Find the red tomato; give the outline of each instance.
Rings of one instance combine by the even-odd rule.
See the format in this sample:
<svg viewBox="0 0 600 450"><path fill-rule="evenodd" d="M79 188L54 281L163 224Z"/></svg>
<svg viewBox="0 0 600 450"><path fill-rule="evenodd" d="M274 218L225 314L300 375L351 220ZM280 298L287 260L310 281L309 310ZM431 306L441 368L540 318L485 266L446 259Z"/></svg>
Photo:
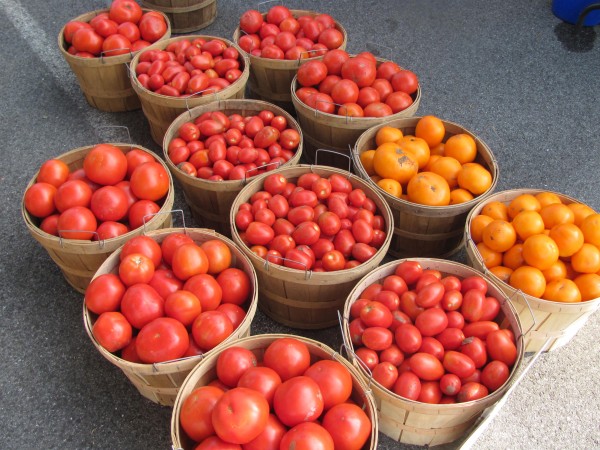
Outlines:
<svg viewBox="0 0 600 450"><path fill-rule="evenodd" d="M118 25L117 30L118 33L126 37L132 44L140 40L140 33L139 29L137 25L131 22L125 22ZM133 47L132 46L132 50L135 51Z"/></svg>
<svg viewBox="0 0 600 450"><path fill-rule="evenodd" d="M127 173L127 159L122 150L110 144L98 144L84 157L83 167L85 171L86 177L92 181L101 185L113 185L123 180Z"/></svg>
<svg viewBox="0 0 600 450"><path fill-rule="evenodd" d="M79 206L70 208L60 214L57 223L58 232L61 237L66 239L87 240L92 239L97 228L97 221L92 211L85 207Z"/></svg>
<svg viewBox="0 0 600 450"><path fill-rule="evenodd" d="M268 402L271 407L276 389L282 384L280 376L272 368L261 366L253 366L246 369L240 377L236 386L249 388L261 392Z"/></svg>
<svg viewBox="0 0 600 450"><path fill-rule="evenodd" d="M260 222L254 221L249 224L246 230L246 237L249 243L253 245L268 245L273 238L274 234L273 228L265 224Z"/></svg>
<svg viewBox="0 0 600 450"><path fill-rule="evenodd" d="M417 291L416 304L421 307L426 308L430 308L434 306L438 305L444 296L445 291L444 287L442 283L437 281L433 281L422 288L417 287ZM419 281L426 279L422 277Z"/></svg>
<svg viewBox="0 0 600 450"><path fill-rule="evenodd" d="M63 212L70 208L77 206L89 208L92 195L92 190L83 180L69 180L59 186L54 197L54 203L58 212Z"/></svg>
<svg viewBox="0 0 600 450"><path fill-rule="evenodd" d="M130 178L132 174L136 167L146 162L154 162L155 160L153 156L147 152L140 149L134 148L126 153L125 155L127 162L127 177Z"/></svg>
<svg viewBox="0 0 600 450"><path fill-rule="evenodd" d="M283 382L276 390L273 400L273 405L274 411L282 423L290 427L297 425L303 422L314 421L321 415L324 409L323 397L319 386L312 378L305 376L296 376Z"/></svg>
<svg viewBox="0 0 600 450"><path fill-rule="evenodd" d="M202 307L202 311L211 311L216 309L221 304L223 293L222 288L213 276L208 274L198 274L189 278L184 284L183 289L190 291L200 300Z"/></svg>
<svg viewBox="0 0 600 450"><path fill-rule="evenodd" d="M246 311L237 305L230 303L221 303L217 308L217 310L225 313L229 318L232 322L235 331L238 327L242 323L246 316Z"/></svg>
<svg viewBox="0 0 600 450"><path fill-rule="evenodd" d="M457 402L465 402L477 400L482 398L488 395L488 389L483 385L479 383L475 382L466 382L461 388L456 398Z"/></svg>
<svg viewBox="0 0 600 450"><path fill-rule="evenodd" d="M462 305L463 297L459 290L446 290L440 304L445 311L455 311L459 309Z"/></svg>
<svg viewBox="0 0 600 450"><path fill-rule="evenodd" d="M64 27L63 34L64 39L67 43L71 44L74 33L78 30L82 28L86 28L90 29L94 28L88 23L74 20L66 23Z"/></svg>
<svg viewBox="0 0 600 450"><path fill-rule="evenodd" d="M140 329L145 325L157 318L164 316L164 301L156 291L150 286L146 284L139 284L128 287L121 300L121 311L134 328Z"/></svg>
<svg viewBox="0 0 600 450"><path fill-rule="evenodd" d="M92 333L94 337L102 347L111 352L115 352L123 348L129 344L132 338L132 327L124 315L119 312L103 312L97 319L92 328Z"/></svg>
<svg viewBox="0 0 600 450"><path fill-rule="evenodd" d="M448 320L445 312L440 308L429 308L418 315L415 321L415 325L423 336L435 336L440 334L448 325Z"/></svg>
<svg viewBox="0 0 600 450"><path fill-rule="evenodd" d="M232 346L222 351L219 355L216 366L216 372L218 379L226 385L226 386L233 387L237 386L240 378L247 370L253 367L256 367L258 363L256 356L249 350L242 347Z"/></svg>
<svg viewBox="0 0 600 450"><path fill-rule="evenodd" d="M439 385L441 390L443 394L450 396L454 396L459 392L462 385L460 378L456 375L451 373L445 373L440 380Z"/></svg>
<svg viewBox="0 0 600 450"><path fill-rule="evenodd" d="M220 438L216 435L212 435L204 440L193 449L196 450L240 450L243 448L239 444L235 444L227 442Z"/></svg>
<svg viewBox="0 0 600 450"><path fill-rule="evenodd" d="M302 64L298 70L297 76L297 80L300 85L306 87L318 85L320 82L324 80L327 75L327 67L322 61L318 61L310 61Z"/></svg>
<svg viewBox="0 0 600 450"><path fill-rule="evenodd" d="M431 381L439 380L445 373L443 364L433 355L426 353L416 353L410 357L409 362L410 369L422 380Z"/></svg>
<svg viewBox="0 0 600 450"><path fill-rule="evenodd" d="M395 342L398 347L404 352L409 354L414 353L418 351L422 344L422 336L420 330L415 326L411 324L400 324L396 329L394 334L395 338Z"/></svg>
<svg viewBox="0 0 600 450"><path fill-rule="evenodd" d="M481 383L488 388L490 392L492 392L498 389L508 380L510 373L510 368L502 361L496 360L492 361L484 367L481 373Z"/></svg>
<svg viewBox="0 0 600 450"><path fill-rule="evenodd" d="M446 314L448 318L448 327L455 328L457 328L461 330L464 328L465 323L464 318L460 312L456 311L448 311Z"/></svg>
<svg viewBox="0 0 600 450"><path fill-rule="evenodd" d="M47 183L52 185L57 188L67 180L70 172L69 167L63 161L55 159L50 159L43 163L40 168L36 178L36 182Z"/></svg>
<svg viewBox="0 0 600 450"><path fill-rule="evenodd" d="M485 279L477 275L473 275L475 276L470 276L463 279L461 283L461 291L463 295L468 291L472 289L480 290L486 295L488 287Z"/></svg>
<svg viewBox="0 0 600 450"><path fill-rule="evenodd" d="M262 16L260 12L256 10L247 10L241 15L239 25L241 30L248 34L252 34L257 33L260 29L264 21Z"/></svg>
<svg viewBox="0 0 600 450"><path fill-rule="evenodd" d="M263 364L275 370L280 376L283 382L293 377L301 375L307 370L310 365L310 354L306 345L302 342L294 338L279 338L271 343L265 351L263 358Z"/></svg>
<svg viewBox="0 0 600 450"><path fill-rule="evenodd" d="M376 326L371 327L367 327L363 333L362 338L363 345L367 346L366 347L376 351L380 351L384 350L389 347L392 343L394 339L394 334L387 328Z"/></svg>
<svg viewBox="0 0 600 450"><path fill-rule="evenodd" d="M440 334L436 335L436 339L442 344L445 350L458 350L462 344L465 339L465 336L462 330L457 328L451 327L446 327Z"/></svg>
<svg viewBox="0 0 600 450"><path fill-rule="evenodd" d="M89 29L84 27L75 31L72 37L72 43L74 48L79 52L86 52L97 57L101 52L104 39L90 27Z"/></svg>
<svg viewBox="0 0 600 450"><path fill-rule="evenodd" d="M348 400L352 392L352 378L349 372L344 365L337 361L323 359L312 364L306 371L304 375L314 380L318 385L321 391L323 398L324 410L326 411L335 405L342 403Z"/></svg>
<svg viewBox="0 0 600 450"><path fill-rule="evenodd" d="M413 104L413 100L411 96L407 93L400 91L390 93L386 98L385 104L390 107L393 114L395 114L404 110L411 106Z"/></svg>
<svg viewBox="0 0 600 450"><path fill-rule="evenodd" d="M142 164L135 168L131 176L130 181L132 191L137 198L156 201L164 197L168 192L170 184L170 177L163 165L157 162L150 162Z"/></svg>
<svg viewBox="0 0 600 450"><path fill-rule="evenodd" d="M418 87L418 77L411 71L403 69L393 75L390 79L390 81L395 91L400 91L410 95L417 91Z"/></svg>
<svg viewBox="0 0 600 450"><path fill-rule="evenodd" d="M517 348L514 342L511 338L510 335L503 330L495 330L488 333L486 339L486 348L491 359L501 361L511 367L516 362L517 356Z"/></svg>
<svg viewBox="0 0 600 450"><path fill-rule="evenodd" d="M208 259L209 266L208 269L208 273L215 275L230 267L231 261L231 251L227 245L222 241L218 239L211 239L204 242L199 246L205 253Z"/></svg>
<svg viewBox="0 0 600 450"><path fill-rule="evenodd" d="M233 333L233 325L227 315L220 311L203 311L196 319L192 325L192 334L196 343L202 350L207 351L215 347L222 342Z"/></svg>
<svg viewBox="0 0 600 450"><path fill-rule="evenodd" d="M402 397L412 400L418 400L421 390L421 382L418 376L414 373L410 371L406 371L401 373L400 373L396 382L393 387L393 392Z"/></svg>
<svg viewBox="0 0 600 450"><path fill-rule="evenodd" d="M154 274L154 264L152 260L143 254L137 253L131 253L122 257L119 266L119 277L126 286L131 286L135 284L142 283L146 284L150 281Z"/></svg>
<svg viewBox="0 0 600 450"><path fill-rule="evenodd" d="M236 268L227 268L218 275L216 279L217 283L222 287L222 296L221 301L224 303L229 303L237 305L243 305L247 300L251 294L252 290L252 285L249 277L243 270Z"/></svg>
<svg viewBox="0 0 600 450"><path fill-rule="evenodd" d="M26 190L24 198L25 209L32 215L36 217L43 218L52 214L55 210L55 205L54 201L57 190L52 184L37 182L39 183L35 183Z"/></svg>
<svg viewBox="0 0 600 450"><path fill-rule="evenodd" d="M426 381L421 384L421 391L417 401L425 403L434 404L440 403L443 394L440 387L440 383L437 381Z"/></svg>
<svg viewBox="0 0 600 450"><path fill-rule="evenodd" d="M381 384L381 385L387 389L392 389L398 377L398 371L395 365L388 361L381 361L373 369L371 374L374 380Z"/></svg>
<svg viewBox="0 0 600 450"><path fill-rule="evenodd" d="M443 366L447 371L456 375L461 379L466 378L470 376L474 373L476 368L475 364L471 358L465 354L455 351L450 350L445 353L443 361Z"/></svg>
<svg viewBox="0 0 600 450"><path fill-rule="evenodd" d="M118 23L129 22L137 23L142 16L143 12L140 6L133 0L120 0L112 3L109 10L109 15L110 19Z"/></svg>
<svg viewBox="0 0 600 450"><path fill-rule="evenodd" d="M499 326L496 322L488 321L481 321L470 323L464 326L463 331L465 337L475 336L485 341L489 333L496 330L499 330Z"/></svg>
<svg viewBox="0 0 600 450"><path fill-rule="evenodd" d="M131 52L131 42L126 37L119 34L112 34L107 37L103 42L102 47L102 54L106 57L128 54Z"/></svg>
<svg viewBox="0 0 600 450"><path fill-rule="evenodd" d="M86 290L84 300L86 305L89 310L97 314L110 311L118 311L121 301L126 289L117 275L110 273L100 275L92 280Z"/></svg>
<svg viewBox="0 0 600 450"><path fill-rule="evenodd" d="M214 434L214 428L212 422L212 412L217 402L225 392L223 390L212 386L202 386L193 390L182 402L179 419L181 427L190 438L196 442L200 442Z"/></svg>
<svg viewBox="0 0 600 450"><path fill-rule="evenodd" d="M185 353L189 346L189 336L187 331L182 323L175 319L167 317L160 317L150 322L143 327L137 335L136 344L136 350L141 360L146 363L154 363L167 361L180 358Z"/></svg>
<svg viewBox="0 0 600 450"><path fill-rule="evenodd" d="M495 319L501 308L500 303L495 297L488 296L484 298L483 307L483 312L480 320L487 320L491 321Z"/></svg>
<svg viewBox="0 0 600 450"><path fill-rule="evenodd" d="M148 236L140 235L141 236L136 236L127 241L122 248L120 254L120 259L121 261L127 256L134 253L142 254L151 259L155 268L156 268L161 264L162 258L162 251L160 245L153 239Z"/></svg>
<svg viewBox="0 0 600 450"><path fill-rule="evenodd" d="M196 275L202 274L206 274L209 268L209 261L207 255L201 247L195 243L188 243L180 246L174 251L171 264L174 274L180 279L184 281Z"/></svg>
<svg viewBox="0 0 600 450"><path fill-rule="evenodd" d="M403 261L397 266L395 270L395 274L403 278L407 285L411 285L417 282L417 280L422 276L423 270L420 264L416 261Z"/></svg>
<svg viewBox="0 0 600 450"><path fill-rule="evenodd" d="M281 441L279 450L312 450L316 449L323 450L334 450L334 443L333 439L327 430L322 426L315 422L305 422L297 425L286 432Z"/></svg>
<svg viewBox="0 0 600 450"><path fill-rule="evenodd" d="M341 72L342 78L354 81L359 88L371 86L376 77L376 65L371 61L362 57L353 57L342 63Z"/></svg>
<svg viewBox="0 0 600 450"><path fill-rule="evenodd" d="M471 289L464 293L462 303L460 310L462 314L466 321L471 322L476 322L482 319L483 311L483 306L485 299L485 294L481 290Z"/></svg>
<svg viewBox="0 0 600 450"><path fill-rule="evenodd" d="M102 221L118 221L126 216L129 208L128 200L127 196L123 190L114 186L103 186L97 190L91 195L90 208L97 218Z"/></svg>
<svg viewBox="0 0 600 450"><path fill-rule="evenodd" d="M287 429L274 414L270 414L265 428L257 437L248 443L244 444L244 450L280 450L280 443L287 430Z"/></svg>
<svg viewBox="0 0 600 450"><path fill-rule="evenodd" d="M441 361L443 358L445 351L444 347L439 340L430 336L425 336L422 340L422 344L418 351L431 354L437 358Z"/></svg>
<svg viewBox="0 0 600 450"><path fill-rule="evenodd" d="M378 354L376 351L369 349L365 347L359 347L355 352L356 355L368 369L372 371L379 362Z"/></svg>
<svg viewBox="0 0 600 450"><path fill-rule="evenodd" d="M481 369L487 362L487 352L485 343L480 339L476 337L472 336L464 340L460 348L460 352L468 356L472 359L475 364L475 368Z"/></svg>
<svg viewBox="0 0 600 450"><path fill-rule="evenodd" d="M179 290L169 294L165 300L164 307L165 315L173 318L181 322L185 326L191 325L196 318L202 311L200 300L191 292L184 290Z"/></svg>
<svg viewBox="0 0 600 450"><path fill-rule="evenodd" d="M365 445L371 434L371 422L368 416L359 406L349 403L343 403L335 406L325 413L322 422L323 427L328 431L333 439L335 448L351 450L360 450Z"/></svg>
<svg viewBox="0 0 600 450"><path fill-rule="evenodd" d="M139 26L140 34L142 39L148 42L153 43L160 39L167 31L167 25L163 18L149 15L144 15L140 21Z"/></svg>

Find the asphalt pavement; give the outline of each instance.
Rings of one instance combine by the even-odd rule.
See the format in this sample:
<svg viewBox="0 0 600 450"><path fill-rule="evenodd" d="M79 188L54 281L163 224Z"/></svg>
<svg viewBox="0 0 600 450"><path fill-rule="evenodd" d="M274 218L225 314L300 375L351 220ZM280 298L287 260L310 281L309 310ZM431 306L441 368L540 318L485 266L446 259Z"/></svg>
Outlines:
<svg viewBox="0 0 600 450"><path fill-rule="evenodd" d="M75 148L100 142L124 140L123 132L107 126L127 126L133 142L163 155L161 150L152 140L142 110L126 113L103 113L88 106L70 69L57 48L57 35L67 21L88 11L106 8L109 0L0 0L1 37L0 63L0 139L4 156L0 178L2 194L0 289L0 448L121 449L170 449L170 409L144 400L120 370L103 358L89 340L82 323L82 296L70 287L42 247L29 234L21 215L21 201L26 185L43 161ZM433 114L466 127L487 142L498 162L501 174L496 191L518 188L549 189L575 197L600 212L600 53L599 28L584 28L579 36L574 36L574 28L552 15L550 1L407 0L321 1L285 1L290 8L329 12L348 30L348 51L376 50L419 75L423 94L417 115ZM600 317L596 312L568 345L539 357L496 413L467 445L483 449L600 449L599 345ZM218 20L198 33L231 38L241 12L257 4L239 0L218 0ZM311 333L284 328L258 312L251 333L288 332L310 336L335 347L341 335L336 328ZM179 190L174 205L184 210L188 224L194 222ZM379 449L408 448L380 435ZM464 263L464 252L454 258Z"/></svg>

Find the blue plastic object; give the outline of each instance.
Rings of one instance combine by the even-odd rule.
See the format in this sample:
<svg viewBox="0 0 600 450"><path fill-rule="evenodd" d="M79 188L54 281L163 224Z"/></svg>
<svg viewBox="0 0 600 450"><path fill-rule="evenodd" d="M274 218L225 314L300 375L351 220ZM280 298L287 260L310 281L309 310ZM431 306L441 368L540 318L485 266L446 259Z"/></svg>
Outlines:
<svg viewBox="0 0 600 450"><path fill-rule="evenodd" d="M552 11L555 16L566 22L576 25L580 15L586 7L593 5L600 5L600 0L593 1L587 0L553 0L552 5ZM600 24L600 9L595 9L587 14L583 23L586 26L594 26Z"/></svg>

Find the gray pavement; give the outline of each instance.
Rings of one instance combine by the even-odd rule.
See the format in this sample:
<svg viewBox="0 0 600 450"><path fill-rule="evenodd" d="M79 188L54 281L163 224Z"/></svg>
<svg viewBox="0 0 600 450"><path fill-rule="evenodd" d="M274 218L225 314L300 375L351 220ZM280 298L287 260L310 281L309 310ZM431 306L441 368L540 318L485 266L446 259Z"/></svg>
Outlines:
<svg viewBox="0 0 600 450"><path fill-rule="evenodd" d="M115 138L103 125L126 125L134 142L163 154L152 141L142 111L108 114L87 105L74 77L57 48L57 34L65 22L82 13L106 7L108 0L0 0L1 37L0 91L2 95L0 131L3 153L1 181L2 193L0 324L0 448L87 448L110 449L170 448L170 410L143 399L119 369L107 362L92 345L82 325L82 296L70 288L40 245L29 236L19 211L25 186L43 161L77 147ZM465 126L484 140L493 151L501 169L497 190L527 187L549 189L568 194L600 211L600 100L600 42L596 38L599 28L586 28L577 41L573 36L573 28L551 15L550 0L517 1L435 0L296 1L284 2L294 9L320 10L332 14L349 32L348 50L355 52L373 48L374 43L391 48L382 54L419 74L423 94L418 115L433 114ZM595 314L568 345L540 357L471 447L486 449L600 449L599 413L600 355L597 338L600 334L600 314ZM256 3L237 0L219 0L217 21L200 33L230 38L241 13ZM290 332L316 338L337 347L340 333L336 328L310 333L288 329L258 313L251 332ZM407 448L380 435L379 449ZM180 193L175 204L185 210L187 223L194 223ZM462 252L454 259L465 261Z"/></svg>

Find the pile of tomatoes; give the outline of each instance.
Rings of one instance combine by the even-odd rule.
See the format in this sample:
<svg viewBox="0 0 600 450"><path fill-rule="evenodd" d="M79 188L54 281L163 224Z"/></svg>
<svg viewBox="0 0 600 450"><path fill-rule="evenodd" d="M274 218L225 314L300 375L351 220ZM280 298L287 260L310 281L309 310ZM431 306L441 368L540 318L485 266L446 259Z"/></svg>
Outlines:
<svg viewBox="0 0 600 450"><path fill-rule="evenodd" d="M443 275L440 271L423 268L419 262L406 260L398 264L393 273L367 287L350 306L349 334L356 354L370 370L374 379L385 388L404 398L427 403L453 403L477 400L498 389L507 381L518 356L514 335L511 329L501 329L495 320L501 308L498 299L488 294L488 285L483 277L475 275L460 279L453 275Z"/></svg>
<svg viewBox="0 0 600 450"><path fill-rule="evenodd" d="M480 213L472 218L469 225L470 236L475 244L482 263L501 280L514 288L534 297L558 302L571 303L592 300L600 297L600 215L588 206L577 202L565 203L557 194L547 191L518 194L507 203L496 200L486 202L482 207Z"/></svg>
<svg viewBox="0 0 600 450"><path fill-rule="evenodd" d="M285 116L275 114L269 110L263 110L254 115L231 114L228 116L220 111L206 112L194 120L183 124L179 127L177 136L168 143L167 152L169 159L183 171L189 175L213 181L230 180L242 180L276 168L290 160L298 149L301 137L298 131L290 127Z"/></svg>
<svg viewBox="0 0 600 450"><path fill-rule="evenodd" d="M220 91L231 85L241 77L244 66L238 50L219 38L207 39L198 37L191 39L180 39L170 42L164 50L147 50L141 53L135 69L137 79L144 88L161 95L173 97L199 95L206 96Z"/></svg>
<svg viewBox="0 0 600 450"><path fill-rule="evenodd" d="M242 33L238 40L238 44L246 52L254 56L271 59L299 60L323 55L327 50L338 49L344 42L344 34L336 28L335 20L329 14L305 15L294 17L289 9L282 5L276 5L269 9L265 16L256 10L248 10L241 15L239 26Z"/></svg>
<svg viewBox="0 0 600 450"><path fill-rule="evenodd" d="M180 426L193 441L202 443L197 448L242 448L249 450L308 448L313 449L361 449L371 436L371 421L367 414L351 398L353 387L352 375L342 363L328 359L321 359L311 364L311 356L305 343L294 337L274 339L264 351L263 361L259 361L255 353L241 346L228 347L221 352L216 363L216 379L207 385L196 388L182 403L180 414Z"/></svg>
<svg viewBox="0 0 600 450"><path fill-rule="evenodd" d="M364 150L360 155L360 160L365 171L378 186L390 195L416 203L431 206L445 206L467 202L488 191L493 183L493 177L490 171L476 160L478 153L477 143L471 135L465 132L454 134L446 138L446 127L443 121L436 116L428 115L418 119L413 134L405 134L401 129L387 125L381 126L375 135L375 149Z"/></svg>
<svg viewBox="0 0 600 450"><path fill-rule="evenodd" d="M246 202L241 204L235 216L235 225L241 239L254 253L272 263L299 270L334 271L352 268L372 258L385 241L387 236L385 219L378 212L375 202L360 188L354 188L348 178L336 172L325 178L311 171L299 176L295 183L280 174L271 174L263 179L263 189L253 194Z"/></svg>
<svg viewBox="0 0 600 450"><path fill-rule="evenodd" d="M343 50L337 49L328 51L321 60L312 60L301 65L297 74L297 82L301 86L294 91L299 100L308 106L322 112L344 116L359 117L384 117L403 111L412 105L419 86L417 76L411 71L402 68L392 61L379 62L371 52L363 52L353 57Z"/></svg>
<svg viewBox="0 0 600 450"><path fill-rule="evenodd" d="M168 27L163 15L155 11L151 11L144 13L140 6L133 0L114 0L108 11L100 13L88 22L73 20L65 24L63 38L68 45L67 52L78 57L92 58L100 56L108 57L131 53L142 49L157 41L167 33Z"/></svg>
<svg viewBox="0 0 600 450"><path fill-rule="evenodd" d="M167 361L187 356L199 355L210 350L230 336L246 317L244 306L252 295L253 290L250 278L246 272L232 265L232 255L229 246L220 239L211 239L198 244L187 234L180 232L172 232L165 237L160 244L149 236L137 236L128 241L121 249L116 273L105 273L94 278L85 292L85 303L88 310L98 315L93 325L92 332L98 343L111 353L120 351L123 359L138 363L154 363Z"/></svg>
<svg viewBox="0 0 600 450"><path fill-rule="evenodd" d="M49 234L67 239L90 240L102 240L117 237L141 226L161 209L160 205L171 187L171 179L163 164L147 151L135 148L125 151L111 144L100 144L93 147L83 158L83 167L72 172L67 164L60 159L52 159L43 163L36 178L36 182L27 189L24 196L24 205L28 213L41 220L39 228Z"/></svg>

